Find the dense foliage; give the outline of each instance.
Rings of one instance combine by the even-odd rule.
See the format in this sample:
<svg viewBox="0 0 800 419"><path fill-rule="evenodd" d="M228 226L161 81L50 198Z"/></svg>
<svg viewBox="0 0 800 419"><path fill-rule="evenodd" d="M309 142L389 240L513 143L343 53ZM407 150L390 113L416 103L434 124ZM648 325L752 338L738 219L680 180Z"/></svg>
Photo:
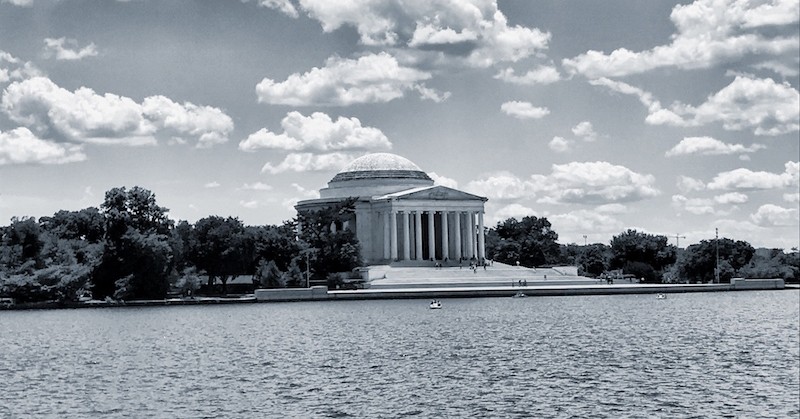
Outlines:
<svg viewBox="0 0 800 419"><path fill-rule="evenodd" d="M325 281L339 272L348 272L361 264L361 250L354 233L341 225L353 218L354 200L318 210L298 213L297 219L275 226L245 226L238 218L214 216L205 217L192 224L185 221L175 223L167 217L168 210L157 205L154 193L139 187L109 189L99 209L91 207L76 211L58 211L52 216L39 218L12 218L8 226L0 227L0 296L13 298L19 303L43 301L70 302L84 298L141 299L161 299L169 293L226 292L226 286L233 277L248 276L259 287L302 287L311 281ZM781 278L796 282L800 281L800 256L796 248L787 253L780 249L755 249L748 243L727 238L704 240L681 251L668 243L667 237L628 230L613 237L610 244L558 245L558 236L546 218L526 217L521 220L508 219L486 230L487 257L501 262L526 266L577 265L581 275L594 276L623 273L650 282L715 282L716 254L719 247L719 280L726 283L733 277Z"/></svg>

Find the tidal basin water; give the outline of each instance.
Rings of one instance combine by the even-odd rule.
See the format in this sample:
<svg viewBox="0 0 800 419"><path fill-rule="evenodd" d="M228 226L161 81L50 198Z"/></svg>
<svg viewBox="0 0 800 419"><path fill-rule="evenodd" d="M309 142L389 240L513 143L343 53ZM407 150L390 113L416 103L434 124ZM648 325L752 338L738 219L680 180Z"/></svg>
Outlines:
<svg viewBox="0 0 800 419"><path fill-rule="evenodd" d="M0 417L167 417L543 417L799 417L800 407L800 292L787 291L674 294L661 301L650 295L518 298L446 299L442 310L429 310L426 300L400 300L29 311L0 311Z"/></svg>

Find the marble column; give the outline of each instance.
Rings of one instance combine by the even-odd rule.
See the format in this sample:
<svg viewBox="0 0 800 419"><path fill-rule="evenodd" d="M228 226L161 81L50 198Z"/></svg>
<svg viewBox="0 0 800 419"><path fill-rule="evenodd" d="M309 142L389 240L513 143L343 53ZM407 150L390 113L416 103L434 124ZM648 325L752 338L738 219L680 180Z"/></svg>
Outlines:
<svg viewBox="0 0 800 419"><path fill-rule="evenodd" d="M484 214L481 210L478 214L478 259L482 261L486 258L485 251L485 244L484 221Z"/></svg>
<svg viewBox="0 0 800 419"><path fill-rule="evenodd" d="M397 212L392 210L390 216L390 256L392 261L397 260L398 256L398 246L397 223Z"/></svg>
<svg viewBox="0 0 800 419"><path fill-rule="evenodd" d="M419 261L423 260L423 251L422 244L423 246L422 235L422 216L421 211L417 210L415 213L415 258Z"/></svg>
<svg viewBox="0 0 800 419"><path fill-rule="evenodd" d="M384 248L383 253L384 257L383 258L387 260L391 258L391 242L390 240L391 236L390 229L391 231L390 220L390 212L387 211L382 213L384 226L383 227L383 236Z"/></svg>
<svg viewBox="0 0 800 419"><path fill-rule="evenodd" d="M434 217L434 211L427 211L428 231L428 248L429 250L428 255L428 259L436 259L435 244Z"/></svg>
<svg viewBox="0 0 800 419"><path fill-rule="evenodd" d="M441 236L442 244L442 258L449 260L450 256L449 251L449 242L448 219L448 211L441 211L441 224L442 232Z"/></svg>
<svg viewBox="0 0 800 419"><path fill-rule="evenodd" d="M454 259L459 260L462 258L462 248L461 225L461 211L454 211L454 232L455 236L454 241L455 250Z"/></svg>
<svg viewBox="0 0 800 419"><path fill-rule="evenodd" d="M410 260L410 235L409 218L410 214L407 210L402 212L403 230L403 260Z"/></svg>
<svg viewBox="0 0 800 419"><path fill-rule="evenodd" d="M466 239L465 241L466 249L465 253L467 258L470 259L474 257L475 228L473 212L469 211L466 214L465 230Z"/></svg>

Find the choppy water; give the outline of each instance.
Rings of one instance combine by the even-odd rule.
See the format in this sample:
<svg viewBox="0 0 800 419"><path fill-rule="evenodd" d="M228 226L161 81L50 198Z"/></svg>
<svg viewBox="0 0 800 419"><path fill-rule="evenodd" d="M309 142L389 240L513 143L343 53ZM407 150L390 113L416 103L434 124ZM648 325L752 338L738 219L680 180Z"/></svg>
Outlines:
<svg viewBox="0 0 800 419"><path fill-rule="evenodd" d="M369 301L0 312L0 417L454 417L799 417L800 408L800 293L788 291L680 294L658 301L653 295L471 299L444 300L443 310L428 310L425 300Z"/></svg>

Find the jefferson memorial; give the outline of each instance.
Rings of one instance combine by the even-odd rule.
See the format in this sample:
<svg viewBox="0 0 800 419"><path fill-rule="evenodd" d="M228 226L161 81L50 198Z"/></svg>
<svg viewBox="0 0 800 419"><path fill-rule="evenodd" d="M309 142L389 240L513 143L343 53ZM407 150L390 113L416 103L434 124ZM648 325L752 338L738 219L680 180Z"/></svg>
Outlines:
<svg viewBox="0 0 800 419"><path fill-rule="evenodd" d="M484 204L487 198L439 185L434 185L434 181L414 163L398 155L387 153L375 153L363 156L354 160L331 179L326 188L320 189L320 198L298 202L295 208L299 211L319 210L350 198L355 198L355 211L345 222L331 225L331 229L348 229L354 232L360 243L362 256L366 265L395 264L410 266L430 266L431 260L445 264L465 260L481 261L485 259L484 218Z"/></svg>

